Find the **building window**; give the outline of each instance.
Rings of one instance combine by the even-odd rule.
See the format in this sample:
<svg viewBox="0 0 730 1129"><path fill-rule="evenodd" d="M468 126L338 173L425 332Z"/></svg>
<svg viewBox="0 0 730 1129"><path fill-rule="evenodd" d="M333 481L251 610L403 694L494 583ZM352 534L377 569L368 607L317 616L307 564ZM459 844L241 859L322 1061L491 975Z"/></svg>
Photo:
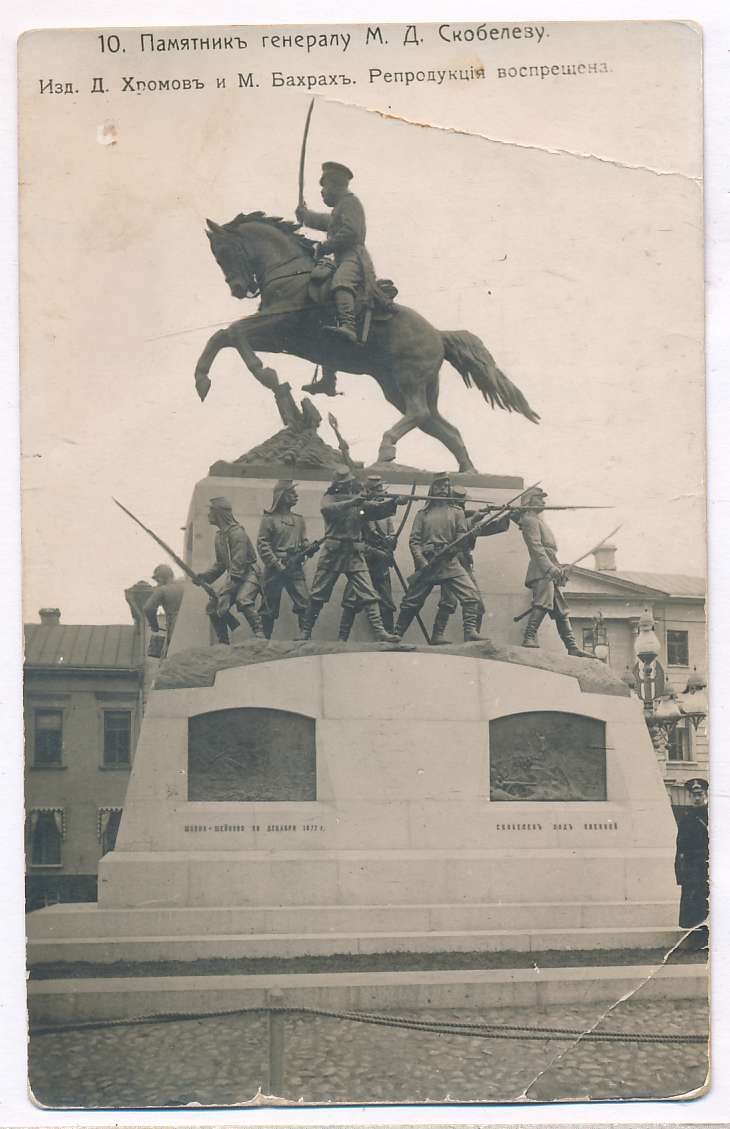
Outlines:
<svg viewBox="0 0 730 1129"><path fill-rule="evenodd" d="M130 763L131 741L131 724L132 716L131 711L124 710L104 711L104 739L103 762L104 767L127 767Z"/></svg>
<svg viewBox="0 0 730 1129"><path fill-rule="evenodd" d="M43 809L41 810L32 810L29 815L29 847L30 865L35 867L62 866L62 844L64 832L63 809Z"/></svg>
<svg viewBox="0 0 730 1129"><path fill-rule="evenodd" d="M677 723L669 734L667 750L667 760L672 761L689 761L693 760L691 724L686 721Z"/></svg>
<svg viewBox="0 0 730 1129"><path fill-rule="evenodd" d="M39 767L60 765L62 761L63 727L63 711L56 709L36 709L34 723L34 744L33 761L34 765Z"/></svg>
<svg viewBox="0 0 730 1129"><path fill-rule="evenodd" d="M99 837L103 855L113 850L115 845L122 814L122 808L102 808L99 812Z"/></svg>
<svg viewBox="0 0 730 1129"><path fill-rule="evenodd" d="M667 663L671 666L689 666L688 639L688 632L679 630L667 630Z"/></svg>

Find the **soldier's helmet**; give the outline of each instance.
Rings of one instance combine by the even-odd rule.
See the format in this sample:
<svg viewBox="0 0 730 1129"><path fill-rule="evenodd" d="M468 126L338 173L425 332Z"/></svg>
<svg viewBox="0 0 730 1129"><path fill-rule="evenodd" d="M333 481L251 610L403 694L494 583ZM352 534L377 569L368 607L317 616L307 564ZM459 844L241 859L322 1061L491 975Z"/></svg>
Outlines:
<svg viewBox="0 0 730 1129"><path fill-rule="evenodd" d="M448 472L439 472L434 475L428 491L429 497L439 497L450 496L452 493L451 480Z"/></svg>
<svg viewBox="0 0 730 1129"><path fill-rule="evenodd" d="M156 566L152 574L152 578L157 581L160 585L171 583L175 577L172 568L168 565L163 563Z"/></svg>
<svg viewBox="0 0 730 1129"><path fill-rule="evenodd" d="M274 485L271 507L265 513L272 513L276 511L283 495L288 491L296 488L295 483L291 480L278 480Z"/></svg>
<svg viewBox="0 0 730 1129"><path fill-rule="evenodd" d="M367 476L365 483L367 492L371 494L376 494L384 492L384 481L382 475L372 474Z"/></svg>
<svg viewBox="0 0 730 1129"><path fill-rule="evenodd" d="M466 503L467 495L467 490L461 485L458 484L453 486L451 492L452 496L459 504L463 505Z"/></svg>
<svg viewBox="0 0 730 1129"><path fill-rule="evenodd" d="M351 493L358 484L357 479L350 470L342 470L336 472L334 477L326 493L336 494L339 493Z"/></svg>
<svg viewBox="0 0 730 1129"><path fill-rule="evenodd" d="M520 502L520 506L529 506L537 503L544 502L548 495L541 487L533 487L525 492L521 497Z"/></svg>

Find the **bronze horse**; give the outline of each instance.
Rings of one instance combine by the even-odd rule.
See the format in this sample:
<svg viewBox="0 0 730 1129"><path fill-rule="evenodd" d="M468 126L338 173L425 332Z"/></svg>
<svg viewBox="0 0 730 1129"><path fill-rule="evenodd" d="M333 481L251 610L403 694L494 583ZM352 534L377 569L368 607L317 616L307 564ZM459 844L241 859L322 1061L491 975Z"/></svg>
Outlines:
<svg viewBox="0 0 730 1129"><path fill-rule="evenodd" d="M358 346L321 331L326 309L309 298L308 282L315 263L314 242L300 233L296 224L258 212L242 214L222 226L208 220L208 237L212 251L235 298L262 296L258 312L214 333L200 356L195 371L195 385L202 401L212 386L208 375L213 361L222 348L235 348L253 376L272 391L279 381L276 372L262 363L255 350L267 353L288 353L336 370L373 376L388 401L402 413L401 418L383 435L377 461L394 460L398 441L415 427L437 439L453 453L461 472L475 470L458 429L438 412L439 372L445 358L458 370L468 388L473 382L491 406L518 412L534 423L540 420L518 388L500 370L479 338L466 331L438 331L415 311L395 303L388 319L373 318L366 344Z"/></svg>

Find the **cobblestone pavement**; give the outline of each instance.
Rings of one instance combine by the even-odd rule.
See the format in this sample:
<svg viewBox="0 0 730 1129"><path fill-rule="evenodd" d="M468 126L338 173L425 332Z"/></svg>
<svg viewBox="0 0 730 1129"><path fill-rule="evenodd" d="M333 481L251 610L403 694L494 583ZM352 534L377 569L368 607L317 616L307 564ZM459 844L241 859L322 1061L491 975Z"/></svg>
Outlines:
<svg viewBox="0 0 730 1129"><path fill-rule="evenodd" d="M704 1086L708 1063L705 1045L520 1041L415 1032L321 1017L292 1015L285 1018L284 1098L311 1104L338 1103L491 1102L670 1097ZM258 1013L244 1016L170 1023L162 1025L40 1035L31 1040L31 1085L38 1102L50 1106L110 1107L177 1106L193 1102L222 1106L251 1101L260 1087L266 1091L268 1044L266 1018ZM707 1008L702 1002L643 1000L637 997L619 1005L600 1022L598 1030L702 1035L708 1028ZM414 1018L584 1029L595 1025L602 1011L596 1005L554 1006L547 1010L497 1009L401 1012Z"/></svg>

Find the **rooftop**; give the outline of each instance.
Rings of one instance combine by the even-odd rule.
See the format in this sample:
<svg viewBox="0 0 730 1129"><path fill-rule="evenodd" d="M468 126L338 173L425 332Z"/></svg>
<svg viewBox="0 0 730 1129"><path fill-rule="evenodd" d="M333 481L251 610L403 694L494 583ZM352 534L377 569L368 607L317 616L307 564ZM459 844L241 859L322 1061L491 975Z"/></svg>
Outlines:
<svg viewBox="0 0 730 1129"><path fill-rule="evenodd" d="M138 669L140 662L137 631L134 625L74 625L35 623L25 625L25 666L29 668L53 668L127 670Z"/></svg>

